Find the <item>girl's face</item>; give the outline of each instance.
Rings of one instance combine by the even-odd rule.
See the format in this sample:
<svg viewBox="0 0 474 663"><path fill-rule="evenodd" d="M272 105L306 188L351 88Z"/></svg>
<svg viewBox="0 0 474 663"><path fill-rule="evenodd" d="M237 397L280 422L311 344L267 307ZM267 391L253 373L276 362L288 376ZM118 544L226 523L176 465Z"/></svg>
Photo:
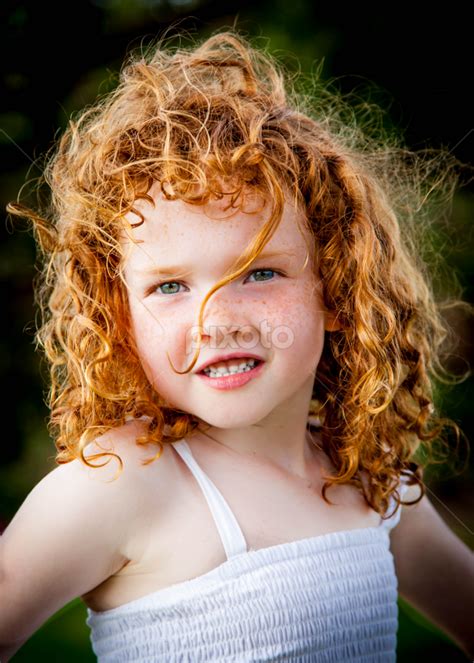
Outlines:
<svg viewBox="0 0 474 663"><path fill-rule="evenodd" d="M135 206L145 215L145 223L131 231L135 243L125 240L126 257L123 274L127 285L132 329L145 373L156 390L175 407L195 415L212 426L223 428L243 427L258 423L271 414L294 415L295 405L303 396L302 411L307 411L316 369L322 353L326 318L320 298L320 284L313 274L310 259L303 270L306 254L306 244L298 228L294 208L286 204L279 227L263 250L269 257L260 257L236 280L222 287L211 296L204 310L201 349L196 363L191 372L181 375L174 372L166 357L167 350L175 368L181 372L189 366L197 348L196 333L200 305L205 295L249 244L268 217L267 204L262 212L223 211L227 202L214 201L203 207L165 199L155 184L150 191L156 206L140 199ZM257 375L243 385L228 389L219 389L197 373L205 361L236 352L247 352L265 360ZM128 220L136 224L140 218L130 213ZM260 200L251 209L261 208Z"/></svg>

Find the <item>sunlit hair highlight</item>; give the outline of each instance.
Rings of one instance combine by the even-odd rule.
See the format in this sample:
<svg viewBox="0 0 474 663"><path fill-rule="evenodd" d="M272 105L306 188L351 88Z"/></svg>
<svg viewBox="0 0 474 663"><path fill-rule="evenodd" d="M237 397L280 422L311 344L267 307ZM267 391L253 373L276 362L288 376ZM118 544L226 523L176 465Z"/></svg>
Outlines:
<svg viewBox="0 0 474 663"><path fill-rule="evenodd" d="M48 158L43 176L52 193L49 208L37 212L17 202L9 204L9 212L31 219L43 264L35 285L43 320L36 337L50 365L50 429L56 443L58 464L82 457L86 444L130 419L142 417L149 423L136 444L157 444L160 450L147 463L159 458L165 444L190 436L205 422L190 413L178 410L150 385L141 366L131 330L127 292L123 279L123 235L146 221L135 203L141 199L154 202L148 191L157 182L164 198L199 205L227 196L230 208L242 208L247 193L258 194L268 203L269 219L230 271L208 292L199 309L198 327L202 329L205 306L213 294L245 272L277 230L286 201L303 213L302 233L310 239L307 258L322 283L324 307L335 315L340 328L327 333L308 414L319 421L322 447L336 468L336 475L327 478L323 492L333 483L352 483L362 489L369 505L385 514L390 496L403 473L422 488L422 468L437 459L431 453L445 426L454 430L458 441L462 433L455 422L437 415L433 400L435 379L448 384L450 376L441 361L454 336L441 311L452 306L470 306L454 298L437 303L427 262L441 264L429 251L431 224L448 210L459 177L457 160L445 150L409 151L395 133L382 129L382 109L365 101L357 108L315 75L297 92L294 79L274 57L234 30L225 30L189 48L169 46L163 37L144 52L131 54L122 69L117 87L72 118ZM366 471L369 483L363 487L358 471ZM139 217L137 225L125 220L131 212ZM200 347L189 366L182 374L193 370ZM117 456L109 451L87 457Z"/></svg>

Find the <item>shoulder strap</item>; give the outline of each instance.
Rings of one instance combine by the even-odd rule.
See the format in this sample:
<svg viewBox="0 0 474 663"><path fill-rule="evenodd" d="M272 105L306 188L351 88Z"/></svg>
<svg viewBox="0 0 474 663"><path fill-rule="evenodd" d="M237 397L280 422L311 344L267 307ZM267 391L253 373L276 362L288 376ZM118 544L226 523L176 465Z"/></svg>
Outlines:
<svg viewBox="0 0 474 663"><path fill-rule="evenodd" d="M227 558L229 558L247 551L247 543L240 527L233 513L225 499L215 485L200 467L193 456L190 448L185 439L172 443L172 445L179 454L194 476L203 492L213 517L225 550Z"/></svg>
<svg viewBox="0 0 474 663"><path fill-rule="evenodd" d="M400 505L395 513L391 512L395 509L396 501L393 493L390 497L390 503L388 512L393 514L388 518L381 521L380 525L390 530L394 528L400 521L402 506ZM404 494L408 487L406 483L406 478L403 476L401 476L398 485L398 491L401 499L403 499Z"/></svg>

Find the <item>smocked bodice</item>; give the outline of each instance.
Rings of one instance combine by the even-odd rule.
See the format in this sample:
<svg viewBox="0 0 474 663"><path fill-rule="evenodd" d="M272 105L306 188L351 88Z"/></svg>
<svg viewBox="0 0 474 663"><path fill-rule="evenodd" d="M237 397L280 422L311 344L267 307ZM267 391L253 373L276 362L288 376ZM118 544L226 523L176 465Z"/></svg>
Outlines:
<svg viewBox="0 0 474 663"><path fill-rule="evenodd" d="M200 576L151 593L112 609L100 612L87 608L93 650L101 663L174 663L282 661L332 663L355 661L392 662L396 661L396 637L398 624L397 581L388 533L399 521L400 509L389 519L381 520L379 526L338 531L255 550L249 550L239 524L221 493L196 462L185 439L173 444L201 487L217 526L227 557L224 563ZM402 483L400 489L401 495L406 486Z"/></svg>

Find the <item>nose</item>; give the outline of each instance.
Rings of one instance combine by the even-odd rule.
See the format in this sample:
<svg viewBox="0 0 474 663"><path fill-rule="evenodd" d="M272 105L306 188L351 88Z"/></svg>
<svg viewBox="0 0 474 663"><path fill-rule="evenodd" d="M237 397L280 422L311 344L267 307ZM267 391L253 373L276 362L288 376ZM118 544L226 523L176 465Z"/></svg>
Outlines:
<svg viewBox="0 0 474 663"><path fill-rule="evenodd" d="M215 344L220 347L236 347L235 345L243 335L248 336L251 329L253 329L248 316L248 311L244 310L242 298L238 297L232 297L232 294L216 291L206 304L203 313L202 332L203 338L203 342Z"/></svg>

